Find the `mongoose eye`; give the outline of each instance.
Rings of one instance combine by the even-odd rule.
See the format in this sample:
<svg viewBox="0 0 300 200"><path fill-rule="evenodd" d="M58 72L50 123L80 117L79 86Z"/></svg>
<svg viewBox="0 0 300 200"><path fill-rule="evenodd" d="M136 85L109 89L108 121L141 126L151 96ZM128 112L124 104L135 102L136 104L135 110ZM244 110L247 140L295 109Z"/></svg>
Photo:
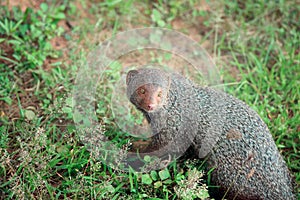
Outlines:
<svg viewBox="0 0 300 200"><path fill-rule="evenodd" d="M162 92L161 91L158 93L158 97L161 97L162 96Z"/></svg>
<svg viewBox="0 0 300 200"><path fill-rule="evenodd" d="M142 87L139 91L141 94L145 94L145 91Z"/></svg>

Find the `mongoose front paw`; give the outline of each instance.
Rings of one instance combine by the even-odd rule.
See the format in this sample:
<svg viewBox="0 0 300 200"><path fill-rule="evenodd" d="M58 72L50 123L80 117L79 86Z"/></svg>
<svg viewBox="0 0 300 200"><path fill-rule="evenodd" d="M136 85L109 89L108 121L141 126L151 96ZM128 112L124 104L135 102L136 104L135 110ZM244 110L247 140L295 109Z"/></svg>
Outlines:
<svg viewBox="0 0 300 200"><path fill-rule="evenodd" d="M136 141L132 142L132 143L130 151L132 152L136 152L143 153L148 152L148 146L150 145L151 141L151 140L140 140Z"/></svg>

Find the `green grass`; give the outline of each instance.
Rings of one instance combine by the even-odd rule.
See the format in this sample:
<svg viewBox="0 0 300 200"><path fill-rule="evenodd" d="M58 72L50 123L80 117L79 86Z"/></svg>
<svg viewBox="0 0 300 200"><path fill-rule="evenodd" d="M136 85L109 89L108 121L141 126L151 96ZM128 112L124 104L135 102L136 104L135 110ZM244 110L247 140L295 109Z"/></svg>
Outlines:
<svg viewBox="0 0 300 200"><path fill-rule="evenodd" d="M203 39L199 42L210 41L207 49L210 54L215 56L228 92L244 101L257 111L267 124L279 149L287 163L298 184L300 184L300 126L299 106L300 92L300 54L299 17L300 7L293 1L214 1L209 3L209 9L205 9L196 1L152 1L141 2L129 1L125 2L105 0L107 1L64 1L64 3L42 4L39 9L29 9L23 12L16 8L9 11L4 5L0 9L0 124L0 199L177 199L179 194L188 199L206 196L205 179L202 175L201 161L183 160L171 164L167 169L154 171L144 175L131 171L127 173L112 169L94 158L78 138L73 119L71 95L78 68L85 60L86 56L98 43L120 31L128 30L132 27L157 26L171 28L173 20L181 20L183 25L177 29L188 34L190 26L196 28ZM105 95L99 97L96 110L97 116L109 134L119 135L119 131L114 122L109 106L111 93L116 79L119 75L116 66L106 73L109 78L99 81L100 89ZM50 41L60 36L68 42L68 47L62 50L54 49ZM69 22L73 28L69 30L60 26L58 22ZM194 185L185 189L184 185ZM199 177L196 181L193 177Z"/></svg>

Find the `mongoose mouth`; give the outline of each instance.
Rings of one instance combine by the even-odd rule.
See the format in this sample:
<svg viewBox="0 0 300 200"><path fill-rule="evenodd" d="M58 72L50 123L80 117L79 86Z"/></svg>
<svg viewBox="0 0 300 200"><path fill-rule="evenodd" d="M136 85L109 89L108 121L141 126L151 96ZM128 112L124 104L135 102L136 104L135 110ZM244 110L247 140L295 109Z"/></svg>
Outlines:
<svg viewBox="0 0 300 200"><path fill-rule="evenodd" d="M152 107L150 108L143 109L146 110L144 111L151 113L149 112L154 112L156 109Z"/></svg>
<svg viewBox="0 0 300 200"><path fill-rule="evenodd" d="M143 106L143 109L147 112L149 113L154 112L159 108L159 106L154 104L150 104L146 106Z"/></svg>

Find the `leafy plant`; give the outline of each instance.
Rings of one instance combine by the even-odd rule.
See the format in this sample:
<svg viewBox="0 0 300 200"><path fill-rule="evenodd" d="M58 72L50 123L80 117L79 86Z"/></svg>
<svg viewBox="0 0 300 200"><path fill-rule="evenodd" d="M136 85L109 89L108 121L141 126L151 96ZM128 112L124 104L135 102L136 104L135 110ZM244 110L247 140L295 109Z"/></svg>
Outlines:
<svg viewBox="0 0 300 200"><path fill-rule="evenodd" d="M208 198L210 197L206 185L201 183L203 175L203 173L199 171L195 168L191 169L190 168L188 172L187 173L187 177L177 182L178 184L179 185L175 187L175 191L180 198L185 200L192 199L199 199L203 200Z"/></svg>
<svg viewBox="0 0 300 200"><path fill-rule="evenodd" d="M0 100L4 101L8 104L11 105L12 101L11 97L10 99L10 94L12 93L14 89L13 82L12 83L13 76L12 72L6 72L6 65L4 64L0 64Z"/></svg>

